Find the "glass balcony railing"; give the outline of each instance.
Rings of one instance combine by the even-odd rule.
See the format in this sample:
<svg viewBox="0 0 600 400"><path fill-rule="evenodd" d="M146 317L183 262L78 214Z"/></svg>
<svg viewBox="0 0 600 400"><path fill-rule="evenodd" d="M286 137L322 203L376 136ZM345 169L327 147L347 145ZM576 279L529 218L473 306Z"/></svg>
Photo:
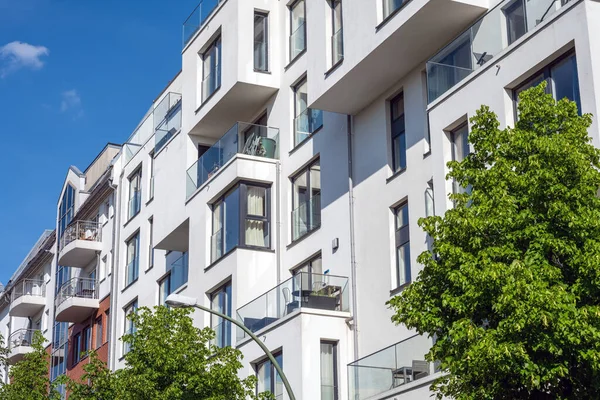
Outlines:
<svg viewBox="0 0 600 400"><path fill-rule="evenodd" d="M255 39L254 46L254 69L258 71L268 71L268 50L267 43L263 41L256 41Z"/></svg>
<svg viewBox="0 0 600 400"><path fill-rule="evenodd" d="M348 278L337 276L302 272L285 281L256 299L238 309L237 314L238 320L254 333L301 308L307 308L348 312L350 308L348 285ZM239 328L236 336L239 341L247 335Z"/></svg>
<svg viewBox="0 0 600 400"><path fill-rule="evenodd" d="M319 227L321 223L321 204L320 193L312 196L309 200L301 204L295 209L293 210L291 215L292 223L292 240L296 240Z"/></svg>
<svg viewBox="0 0 600 400"><path fill-rule="evenodd" d="M33 296L44 297L46 288L45 282L43 280L29 279L24 279L23 281L18 283L14 288L11 293L11 302L13 302L21 297L26 296Z"/></svg>
<svg viewBox="0 0 600 400"><path fill-rule="evenodd" d="M183 47L185 47L192 38L201 28L212 13L223 0L202 0L194 10L188 17L183 24Z"/></svg>
<svg viewBox="0 0 600 400"><path fill-rule="evenodd" d="M435 373L435 368L433 364L425 360L425 356L429 351L433 343L431 339L420 335L416 335L356 361L348 365L349 389L350 399L363 400Z"/></svg>
<svg viewBox="0 0 600 400"><path fill-rule="evenodd" d="M63 233L59 245L59 251L72 242L76 240L80 240L100 242L102 239L102 231L99 223L95 221L76 221L69 225Z"/></svg>
<svg viewBox="0 0 600 400"><path fill-rule="evenodd" d="M214 233L211 237L211 257L212 262L214 262L220 258L222 257L223 253L223 230L221 229Z"/></svg>
<svg viewBox="0 0 600 400"><path fill-rule="evenodd" d="M42 332L38 329L19 329L12 333L9 338L8 343L9 351L17 347L24 346L28 347L32 346L33 340L35 336L36 332Z"/></svg>
<svg viewBox="0 0 600 400"><path fill-rule="evenodd" d="M295 118L294 122L295 128L295 145L299 144L305 140L313 133L319 129L323 126L323 112L320 110L307 108Z"/></svg>
<svg viewBox="0 0 600 400"><path fill-rule="evenodd" d="M213 176L223 166L238 153L254 156L275 159L279 159L279 129L264 126L238 122L197 160L187 171L187 178L186 189L188 198L201 186Z"/></svg>
<svg viewBox="0 0 600 400"><path fill-rule="evenodd" d="M289 36L290 60L293 60L301 53L306 49L306 26L304 22Z"/></svg>
<svg viewBox="0 0 600 400"><path fill-rule="evenodd" d="M217 66L213 71L202 80L201 86L202 102L205 102L220 86L221 82L220 77L221 79L220 72L220 66Z"/></svg>
<svg viewBox="0 0 600 400"><path fill-rule="evenodd" d="M343 50L343 31L344 30L340 29L333 34L331 39L332 53L332 65L336 64L343 59L344 55Z"/></svg>
<svg viewBox="0 0 600 400"><path fill-rule="evenodd" d="M60 306L65 301L70 298L75 298L98 299L97 280L92 278L72 278L61 286L55 298L55 307Z"/></svg>
<svg viewBox="0 0 600 400"><path fill-rule="evenodd" d="M532 30L569 1L567 0L503 0L478 20L466 31L430 59L426 64L428 93L428 101L432 102L464 79L526 33Z"/></svg>
<svg viewBox="0 0 600 400"><path fill-rule="evenodd" d="M128 219L130 219L137 215L140 211L141 207L141 190L140 192L139 190L134 192L128 203Z"/></svg>

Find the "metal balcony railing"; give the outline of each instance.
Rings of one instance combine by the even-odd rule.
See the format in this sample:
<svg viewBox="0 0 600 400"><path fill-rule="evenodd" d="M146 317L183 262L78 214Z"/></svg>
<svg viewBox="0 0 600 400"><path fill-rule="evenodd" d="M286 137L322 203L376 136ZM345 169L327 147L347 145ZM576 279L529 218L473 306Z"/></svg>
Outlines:
<svg viewBox="0 0 600 400"><path fill-rule="evenodd" d="M13 302L19 298L26 295L43 297L45 296L46 286L44 280L28 279L24 279L24 280L16 284L13 289L11 295L11 302Z"/></svg>
<svg viewBox="0 0 600 400"><path fill-rule="evenodd" d="M238 122L199 158L187 171L187 180L186 189L188 198L223 166L238 153L273 159L279 159L279 130L275 128L264 126Z"/></svg>
<svg viewBox="0 0 600 400"><path fill-rule="evenodd" d="M348 285L348 278L339 276L317 274L315 273L301 272L289 279L237 310L237 317L250 331L255 332L273 323L300 308L308 308L348 312L350 308ZM247 336L240 328L237 335L238 341Z"/></svg>
<svg viewBox="0 0 600 400"><path fill-rule="evenodd" d="M95 221L76 221L68 226L64 232L60 240L59 251L75 240L83 240L101 242L101 228L99 223Z"/></svg>
<svg viewBox="0 0 600 400"><path fill-rule="evenodd" d="M88 278L72 278L61 286L55 298L55 307L59 306L68 299L73 298L98 299L98 292L97 288L98 284L96 279Z"/></svg>
<svg viewBox="0 0 600 400"><path fill-rule="evenodd" d="M432 339L421 335L416 335L407 339L353 362L348 365L349 389L350 399L361 400L369 398L403 385L428 376L435 372L435 365L425 360L425 356L433 345Z"/></svg>
<svg viewBox="0 0 600 400"><path fill-rule="evenodd" d="M479 19L469 28L431 58L426 64L428 99L430 103L438 98L525 34L533 29L568 2L570 0L503 0Z"/></svg>
<svg viewBox="0 0 600 400"><path fill-rule="evenodd" d="M8 343L9 351L17 347L24 346L32 346L33 340L35 336L35 333L40 330L34 329L19 329L11 334L9 338Z"/></svg>

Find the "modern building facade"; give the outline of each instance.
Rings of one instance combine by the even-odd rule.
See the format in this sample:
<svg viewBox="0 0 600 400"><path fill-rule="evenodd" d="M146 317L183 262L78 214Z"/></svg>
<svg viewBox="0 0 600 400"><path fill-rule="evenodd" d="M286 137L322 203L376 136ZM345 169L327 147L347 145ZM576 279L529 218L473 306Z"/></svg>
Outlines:
<svg viewBox="0 0 600 400"><path fill-rule="evenodd" d="M256 0L203 0L183 24L182 69L168 84L123 146L108 146L84 173L70 168L58 202L55 245L51 246L44 311L48 314L48 339L52 338L52 377L65 373L77 374L83 350L98 346L111 369L122 368L127 350L119 338L135 329L125 317L138 308L162 304L171 292L196 297L201 304L237 318L257 334L278 358L298 399L422 399L430 397L429 384L441 373L424 358L433 340L393 323L386 302L416 279L421 268L416 256L429 249L430 240L417 224L419 217L442 214L453 205L447 195L461 188L446 180L447 162L468 155L469 118L485 103L499 116L502 127L514 124L519 91L545 80L553 97L575 100L581 112L600 116L598 67L600 63L600 2L593 0ZM197 326L214 328L218 346L235 346L245 354L241 376L257 375L260 390L271 390L278 399L287 399L280 379L260 348L233 325L198 311L194 315ZM26 323L9 316L11 305L0 305L0 318L11 333ZM589 132L596 146L600 141L596 117ZM8 285L4 297L18 288Z"/></svg>

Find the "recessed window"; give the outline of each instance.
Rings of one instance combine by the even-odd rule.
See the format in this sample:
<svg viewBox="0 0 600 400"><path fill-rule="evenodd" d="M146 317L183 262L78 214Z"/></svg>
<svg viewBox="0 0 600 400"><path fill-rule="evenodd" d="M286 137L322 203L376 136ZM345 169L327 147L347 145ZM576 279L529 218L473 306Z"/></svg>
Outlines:
<svg viewBox="0 0 600 400"><path fill-rule="evenodd" d="M141 207L141 184L142 172L141 168L133 174L129 179L129 193L128 214L128 218L130 219L137 215L140 211Z"/></svg>
<svg viewBox="0 0 600 400"><path fill-rule="evenodd" d="M394 209L395 223L395 234L396 256L396 276L397 280L396 285L398 287L411 282L410 242L409 233L409 222L408 203L404 203Z"/></svg>
<svg viewBox="0 0 600 400"><path fill-rule="evenodd" d="M469 123L465 122L459 126L452 131L450 133L452 144L452 160L459 162L463 161L470 152L470 148L468 140L468 124ZM461 187L455 179L453 182L453 193L464 193L470 191L470 187L464 188Z"/></svg>
<svg viewBox="0 0 600 400"><path fill-rule="evenodd" d="M337 342L325 341L321 341L320 346L320 360L321 382L321 400L338 400L338 365Z"/></svg>
<svg viewBox="0 0 600 400"><path fill-rule="evenodd" d="M149 258L148 269L152 268L154 265L154 256L155 250L154 252L153 237L153 217L152 217L148 219L149 227L149 245L148 249L149 253Z"/></svg>
<svg viewBox="0 0 600 400"><path fill-rule="evenodd" d="M102 316L101 316L95 320L95 349L97 349L101 347L104 342L103 339L103 325Z"/></svg>
<svg viewBox="0 0 600 400"><path fill-rule="evenodd" d="M211 295L211 309L231 317L232 313L232 287L230 281L215 291ZM211 326L215 333L215 345L222 348L222 347L231 346L231 322L227 321L220 317L213 314L211 316Z"/></svg>
<svg viewBox="0 0 600 400"><path fill-rule="evenodd" d="M81 359L81 342L82 344L81 337L81 333L79 333L74 336L73 341L73 362L74 364L78 363Z"/></svg>
<svg viewBox="0 0 600 400"><path fill-rule="evenodd" d="M503 10L506 17L508 38L508 43L511 44L518 39L524 35L527 31L525 10L525 6L523 0L515 0L506 7Z"/></svg>
<svg viewBox="0 0 600 400"><path fill-rule="evenodd" d="M149 200L153 199L154 197L154 180L155 182L154 167L155 162L154 159L154 152L151 152L149 156L149 160L150 166L149 170L150 170L149 192Z"/></svg>
<svg viewBox="0 0 600 400"><path fill-rule="evenodd" d="M254 17L254 70L266 72L269 68L268 61L268 14L265 13L255 12Z"/></svg>
<svg viewBox="0 0 600 400"><path fill-rule="evenodd" d="M383 18L385 19L402 6L403 4L408 2L408 0L383 0Z"/></svg>
<svg viewBox="0 0 600 400"><path fill-rule="evenodd" d="M139 244L140 236L139 232L126 242L127 256L126 260L127 262L125 274L125 286L127 286L134 282L138 279L139 271Z"/></svg>
<svg viewBox="0 0 600 400"><path fill-rule="evenodd" d="M305 0L298 0L289 7L290 11L290 24L291 22L290 31L289 43L290 49L290 61L294 60L298 56L306 49L306 35Z"/></svg>
<svg viewBox="0 0 600 400"><path fill-rule="evenodd" d="M241 183L227 193L212 206L212 228L211 247L212 261L214 262L238 246L253 248L270 248L270 188L266 186L261 186L254 184Z"/></svg>
<svg viewBox="0 0 600 400"><path fill-rule="evenodd" d="M392 159L393 173L406 169L406 142L405 125L404 102L403 92L390 102L391 116L391 133L392 155Z"/></svg>
<svg viewBox="0 0 600 400"><path fill-rule="evenodd" d="M159 283L159 305L165 305L166 299L170 294L174 292L188 282L189 265L188 262L188 252L171 251L166 256L167 274Z"/></svg>
<svg viewBox="0 0 600 400"><path fill-rule="evenodd" d="M577 103L579 113L581 114L581 108L576 56L574 52L570 52L555 62L551 64L535 75L520 86L514 91L515 101L518 102L518 95L523 91L537 85L543 81L547 81L546 92L553 95L556 100L566 98Z"/></svg>
<svg viewBox="0 0 600 400"><path fill-rule="evenodd" d="M202 79L201 98L203 103L220 87L221 81L221 38L219 37L212 43L202 55L203 74Z"/></svg>
<svg viewBox="0 0 600 400"><path fill-rule="evenodd" d="M124 334L133 334L137 331L134 323L127 317L130 315L137 312L138 306L137 299L124 308L124 318L125 316L124 325ZM127 354L130 350L130 344L123 342L123 354Z"/></svg>
<svg viewBox="0 0 600 400"><path fill-rule="evenodd" d="M67 184L66 188L63 195L59 209L58 238L61 238L65 230L72 220L74 215L75 199L75 189L71 185Z"/></svg>
<svg viewBox="0 0 600 400"><path fill-rule="evenodd" d="M343 43L343 34L342 11L342 0L330 0L329 4L331 8L332 28L331 46L332 52L332 66L335 65L342 60L344 56Z"/></svg>
<svg viewBox="0 0 600 400"><path fill-rule="evenodd" d="M297 284L303 288L308 288L312 289L315 283L321 282L325 281L325 275L323 275L322 258L320 254L314 258L302 265L293 270L293 274L296 278L293 284Z"/></svg>
<svg viewBox="0 0 600 400"><path fill-rule="evenodd" d="M323 126L323 114L321 110L312 109L307 107L308 103L307 86L307 80L305 79L294 87L294 104L295 110L294 131L294 146L298 145Z"/></svg>
<svg viewBox="0 0 600 400"><path fill-rule="evenodd" d="M273 394L276 399L283 399L283 382L271 361L268 359L255 365L258 382L257 383L257 393L269 392ZM283 354L280 352L273 355L275 359L281 368L283 368Z"/></svg>
<svg viewBox="0 0 600 400"><path fill-rule="evenodd" d="M317 159L292 178L292 213L291 217L292 233L292 240L295 241L312 231L320 227L321 219L320 161Z"/></svg>

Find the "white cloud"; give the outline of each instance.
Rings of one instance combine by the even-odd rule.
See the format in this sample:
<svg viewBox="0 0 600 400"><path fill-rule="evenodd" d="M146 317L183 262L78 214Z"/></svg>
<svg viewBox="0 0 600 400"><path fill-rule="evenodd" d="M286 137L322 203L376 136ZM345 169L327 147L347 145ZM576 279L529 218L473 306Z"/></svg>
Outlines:
<svg viewBox="0 0 600 400"><path fill-rule="evenodd" d="M0 77L4 78L5 76L22 68L27 68L35 70L43 68L44 62L41 57L49 55L49 49L43 46L37 46L22 42L15 41L0 47Z"/></svg>
<svg viewBox="0 0 600 400"><path fill-rule="evenodd" d="M60 112L64 112L71 109L81 109L81 99L76 89L72 89L62 93L62 99L60 107Z"/></svg>

